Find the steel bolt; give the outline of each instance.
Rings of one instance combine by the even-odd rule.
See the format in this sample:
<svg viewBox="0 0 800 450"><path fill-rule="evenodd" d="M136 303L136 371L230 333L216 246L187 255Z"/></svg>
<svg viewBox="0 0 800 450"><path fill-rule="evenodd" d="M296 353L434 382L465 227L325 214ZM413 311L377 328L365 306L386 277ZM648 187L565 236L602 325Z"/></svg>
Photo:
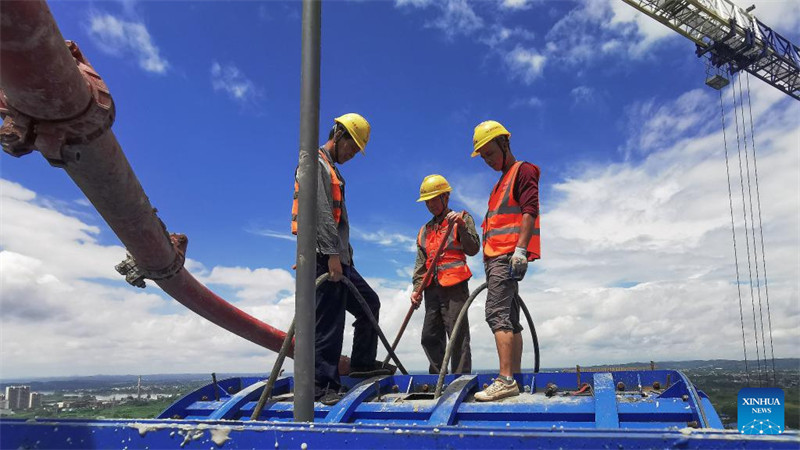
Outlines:
<svg viewBox="0 0 800 450"><path fill-rule="evenodd" d="M689 421L688 423L687 421L687 426L691 428L699 428L699 422L697 421Z"/></svg>
<svg viewBox="0 0 800 450"><path fill-rule="evenodd" d="M395 384L395 385L392 386L392 392L396 393L399 392L399 386Z"/></svg>
<svg viewBox="0 0 800 450"><path fill-rule="evenodd" d="M422 389L423 392L428 392L430 388L428 384L423 384Z"/></svg>
<svg viewBox="0 0 800 450"><path fill-rule="evenodd" d="M653 386L653 389L660 389L661 387L660 383L657 381L655 381L652 386Z"/></svg>
<svg viewBox="0 0 800 450"><path fill-rule="evenodd" d="M201 397L201 401L208 401L208 396L205 396L205 395Z"/></svg>
<svg viewBox="0 0 800 450"><path fill-rule="evenodd" d="M617 383L616 387L618 391L625 391L625 384L621 381Z"/></svg>
<svg viewBox="0 0 800 450"><path fill-rule="evenodd" d="M681 397L684 402L688 401L689 397L687 394L683 394L685 395L681 395L683 396Z"/></svg>

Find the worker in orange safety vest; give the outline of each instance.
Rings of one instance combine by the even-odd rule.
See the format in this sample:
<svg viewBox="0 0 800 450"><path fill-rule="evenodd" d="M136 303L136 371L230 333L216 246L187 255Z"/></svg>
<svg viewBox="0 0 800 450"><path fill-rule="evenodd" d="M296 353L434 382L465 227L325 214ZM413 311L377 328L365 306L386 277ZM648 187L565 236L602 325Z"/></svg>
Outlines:
<svg viewBox="0 0 800 450"><path fill-rule="evenodd" d="M457 213L448 207L451 186L443 176L436 174L425 177L421 185L418 202L424 201L433 218L420 228L417 239L417 254L413 277L412 304L417 308L423 299L420 293L424 288L425 313L421 339L421 343L429 362L429 373L438 374L445 354L447 338L451 337L451 333L456 320L469 295L468 282L472 275L467 263L467 255L474 256L480 250L480 242L472 216L465 212ZM467 319L453 345L454 350L451 361L451 373L471 373L470 333ZM434 273L427 285L422 287L425 275L432 264L440 245L446 237L447 242L434 268ZM445 236L450 223L454 223L451 233Z"/></svg>
<svg viewBox="0 0 800 450"><path fill-rule="evenodd" d="M516 160L510 149L510 132L498 122L490 120L481 123L474 129L472 157L480 155L488 166L502 174L489 197L487 213L482 224L484 261L488 290L485 308L486 319L494 335L499 359L499 375L491 385L475 395L475 401L493 401L519 394L519 387L512 375L521 372L522 341L520 319L520 303L518 282L524 278L529 262L540 258L539 205L538 187L540 172L539 168L533 164Z"/></svg>
<svg viewBox="0 0 800 450"><path fill-rule="evenodd" d="M375 359L377 351L378 334L355 296L341 280L346 277L356 288L366 302L375 319L379 320L380 301L378 296L355 268L353 260L353 250L350 244L350 230L345 198L345 181L337 166L348 162L359 152L363 153L369 139L371 126L362 115L349 113L336 118L326 143L318 149L318 183L317 192L313 194L317 203L316 258L316 277L328 273L330 278L316 290L315 359L315 397L324 404L333 405L342 397L339 368L339 362L342 349L346 312L350 312L355 317L350 377L368 377L387 374L391 371L377 367ZM297 225L299 186L295 180L295 191L292 209L292 233L297 234Z"/></svg>

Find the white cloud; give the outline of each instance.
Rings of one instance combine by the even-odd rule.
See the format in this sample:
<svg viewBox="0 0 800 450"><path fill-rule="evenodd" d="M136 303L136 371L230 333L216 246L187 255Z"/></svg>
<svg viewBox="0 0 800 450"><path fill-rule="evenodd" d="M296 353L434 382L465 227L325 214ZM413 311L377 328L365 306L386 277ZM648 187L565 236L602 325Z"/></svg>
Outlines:
<svg viewBox="0 0 800 450"><path fill-rule="evenodd" d="M235 290L237 298L243 300L249 305L267 304L275 300L277 295L283 292L293 293L295 285L294 277L285 269L271 269L263 268L251 269L244 267L218 267L213 268L207 276L197 277L201 282L213 285L225 285L231 287Z"/></svg>
<svg viewBox="0 0 800 450"><path fill-rule="evenodd" d="M696 133L719 127L721 123L717 120L709 121L705 118L719 116L719 108L718 99L713 96L705 89L696 89L685 93L673 101L658 105L652 100L636 103L627 107L626 114L628 122L627 130L629 137L623 149L626 154L637 153L646 153L690 132Z"/></svg>
<svg viewBox="0 0 800 450"><path fill-rule="evenodd" d="M246 231L257 235L285 240L296 241L296 236L288 232L284 233L268 229L252 229Z"/></svg>
<svg viewBox="0 0 800 450"><path fill-rule="evenodd" d="M467 210L472 214L476 221L476 226L480 227L480 223L486 210L490 191L492 187L499 179L499 173L488 170L484 170L479 172L451 173L448 178L453 188L451 196L451 202L455 201L457 205L461 205L466 206ZM450 205L455 209L456 205Z"/></svg>
<svg viewBox="0 0 800 450"><path fill-rule="evenodd" d="M34 192L8 180L0 179L0 210L3 218L0 236L0 248L42 261L46 272L58 278L87 278L120 279L113 266L125 258L124 248L120 246L103 246L98 243L99 227L87 224L73 216L62 214L46 202L41 201Z"/></svg>
<svg viewBox="0 0 800 450"><path fill-rule="evenodd" d="M397 248L408 251L416 252L416 236L411 237L400 233L388 232L384 230L380 230L369 232L351 226L351 233L353 238L373 243L386 247Z"/></svg>
<svg viewBox="0 0 800 450"><path fill-rule="evenodd" d="M534 49L526 49L519 45L506 55L506 63L513 76L521 79L526 84L532 83L541 76L548 58Z"/></svg>
<svg viewBox="0 0 800 450"><path fill-rule="evenodd" d="M251 101L257 98L261 95L259 90L252 81L243 74L238 67L232 64L221 65L220 63L214 62L211 67L211 77L212 85L215 91L223 91L232 99L236 101L243 102Z"/></svg>
<svg viewBox="0 0 800 450"><path fill-rule="evenodd" d="M527 9L531 7L531 0L500 0L500 7L503 9L516 10Z"/></svg>
<svg viewBox="0 0 800 450"><path fill-rule="evenodd" d="M426 26L438 29L442 31L449 40L459 35L469 35L483 27L484 23L483 19L477 14L467 0L443 0L439 1L419 0L396 0L394 4L398 7L409 7L422 9L426 9L432 7L438 10L438 14L432 19L425 22Z"/></svg>
<svg viewBox="0 0 800 450"><path fill-rule="evenodd" d="M785 37L790 37L787 35L790 31L796 33L800 26L800 11L795 0L751 0L747 5L751 4L757 6L751 13L757 18L766 25Z"/></svg>
<svg viewBox="0 0 800 450"><path fill-rule="evenodd" d="M637 60L653 58L653 50L667 41L686 43L689 48L691 43L676 32L621 0L582 0L579 5L556 23L547 34L546 39L550 50L547 55L574 65L583 65L607 58L623 58ZM796 30L800 25L800 12L795 1L786 0L780 1L760 0L751 2L756 5L755 15L767 25L778 31Z"/></svg>
<svg viewBox="0 0 800 450"><path fill-rule="evenodd" d="M658 22L619 0L582 0L578 6L568 13L552 26L546 37L547 55L569 64L581 66L606 58L644 59L651 56L650 51L661 42L671 38L677 41L684 38Z"/></svg>
<svg viewBox="0 0 800 450"><path fill-rule="evenodd" d="M151 284L144 291L131 287L114 271L114 265L126 256L123 246L101 244L97 238L103 227L90 225L67 212L54 209L52 202L43 202L36 193L16 183L0 178L0 288L0 379L28 376L182 372L209 372L235 366L237 371L264 371L274 354L224 330L185 309ZM229 267L214 267L209 271L199 262L188 260L186 267L211 286L233 292L226 298L245 311L279 328L286 329L294 311L294 278L288 271L280 269Z"/></svg>
<svg viewBox="0 0 800 450"><path fill-rule="evenodd" d="M543 260L534 263L534 273L522 284L522 295L537 313L544 350L568 353L583 364L618 362L642 359L742 358L742 348L738 309L738 295L732 247L727 183L721 128L704 126L714 114L690 116L691 123L664 123L668 116L679 122L700 94L692 90L674 101L650 106L652 114L640 124L644 132L633 140L647 142L649 151L643 160L600 166L587 166L555 186L555 199L544 199L542 220ZM793 100L770 94L772 87L760 85L753 98L772 99L770 106L758 105L763 114L756 117L758 155L774 344L776 357L797 357L800 317L797 279L800 263L797 258L800 199L800 160L797 153L800 129L796 121L768 121L766 117L796 117L800 110ZM733 175L733 202L741 281L748 281L742 214L742 199L737 169ZM747 357L754 358L752 314L744 318L750 349ZM745 311L751 311L749 285L741 285ZM560 339L568 329L575 338L568 340ZM728 146L731 151L732 130L728 127ZM660 345L668 334L670 346Z"/></svg>
<svg viewBox="0 0 800 450"><path fill-rule="evenodd" d="M572 97L575 104L590 104L595 102L596 98L596 92L594 88L587 86L583 85L573 88L570 92L570 96Z"/></svg>
<svg viewBox="0 0 800 450"><path fill-rule="evenodd" d="M509 11L528 9L532 6L532 0L498 0L496 10L485 6L476 13L476 6L488 3L471 3L464 0L447 0L439 2L428 0L394 0L397 7L436 11L435 18L425 21L425 26L440 29L449 40L459 35L471 37L489 47L493 54L502 58L511 70L511 76L529 85L541 78L544 65L567 66L574 74L582 75L587 67L614 59L615 64L630 60L657 60L654 50L663 45L683 45L690 53L692 44L674 31L620 0L578 0L576 6L556 22L545 35L543 41L532 49L528 42L535 38L534 32L520 26L509 27ZM754 2L757 7L755 13L759 18L778 32L800 28L800 9L796 8L796 2L789 0L759 0Z"/></svg>
<svg viewBox="0 0 800 450"><path fill-rule="evenodd" d="M610 21L602 23L603 28L611 33L618 33L625 37L629 37L628 54L634 58L640 58L646 56L647 52L661 41L672 38L677 39L684 39L674 31L622 1L609 0L611 14Z"/></svg>
<svg viewBox="0 0 800 450"><path fill-rule="evenodd" d="M133 55L138 61L140 68L148 72L163 74L169 69L169 62L160 56L158 47L154 43L144 23L124 20L107 13L95 14L90 17L89 33L94 39L95 44L106 53L119 57Z"/></svg>
<svg viewBox="0 0 800 450"><path fill-rule="evenodd" d="M433 0L395 0L396 6L401 7L407 6L418 7L426 7L433 3Z"/></svg>
<svg viewBox="0 0 800 450"><path fill-rule="evenodd" d="M544 106L544 102L539 98L534 96L535 97L521 98L516 99L512 102L511 107L514 108L523 107L540 108Z"/></svg>
<svg viewBox="0 0 800 450"><path fill-rule="evenodd" d="M487 38L481 38L481 42L493 48L501 44L512 40L521 41L529 41L535 39L535 33L521 27L508 28L504 26L495 27L495 32Z"/></svg>

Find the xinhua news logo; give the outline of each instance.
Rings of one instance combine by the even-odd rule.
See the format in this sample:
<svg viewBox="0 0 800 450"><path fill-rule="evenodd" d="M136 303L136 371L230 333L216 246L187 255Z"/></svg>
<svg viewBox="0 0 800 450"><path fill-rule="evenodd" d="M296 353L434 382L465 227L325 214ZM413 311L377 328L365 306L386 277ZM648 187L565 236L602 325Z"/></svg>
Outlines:
<svg viewBox="0 0 800 450"><path fill-rule="evenodd" d="M743 434L756 435L779 434L783 432L785 412L784 405L784 393L782 389L774 388L742 388L738 394L738 429Z"/></svg>

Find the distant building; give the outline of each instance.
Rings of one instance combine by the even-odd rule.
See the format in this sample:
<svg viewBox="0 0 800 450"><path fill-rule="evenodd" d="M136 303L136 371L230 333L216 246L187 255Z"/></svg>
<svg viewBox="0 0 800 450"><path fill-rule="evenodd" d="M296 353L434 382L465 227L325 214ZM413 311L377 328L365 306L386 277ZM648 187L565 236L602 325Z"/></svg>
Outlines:
<svg viewBox="0 0 800 450"><path fill-rule="evenodd" d="M30 402L30 386L6 386L5 397L8 403L8 409L15 410L27 409Z"/></svg>
<svg viewBox="0 0 800 450"><path fill-rule="evenodd" d="M31 409L35 409L41 407L42 399L42 394L37 392L32 392L31 394L30 392L29 408Z"/></svg>
<svg viewBox="0 0 800 450"><path fill-rule="evenodd" d="M4 394L0 393L0 410L10 409L8 407L8 403Z"/></svg>

